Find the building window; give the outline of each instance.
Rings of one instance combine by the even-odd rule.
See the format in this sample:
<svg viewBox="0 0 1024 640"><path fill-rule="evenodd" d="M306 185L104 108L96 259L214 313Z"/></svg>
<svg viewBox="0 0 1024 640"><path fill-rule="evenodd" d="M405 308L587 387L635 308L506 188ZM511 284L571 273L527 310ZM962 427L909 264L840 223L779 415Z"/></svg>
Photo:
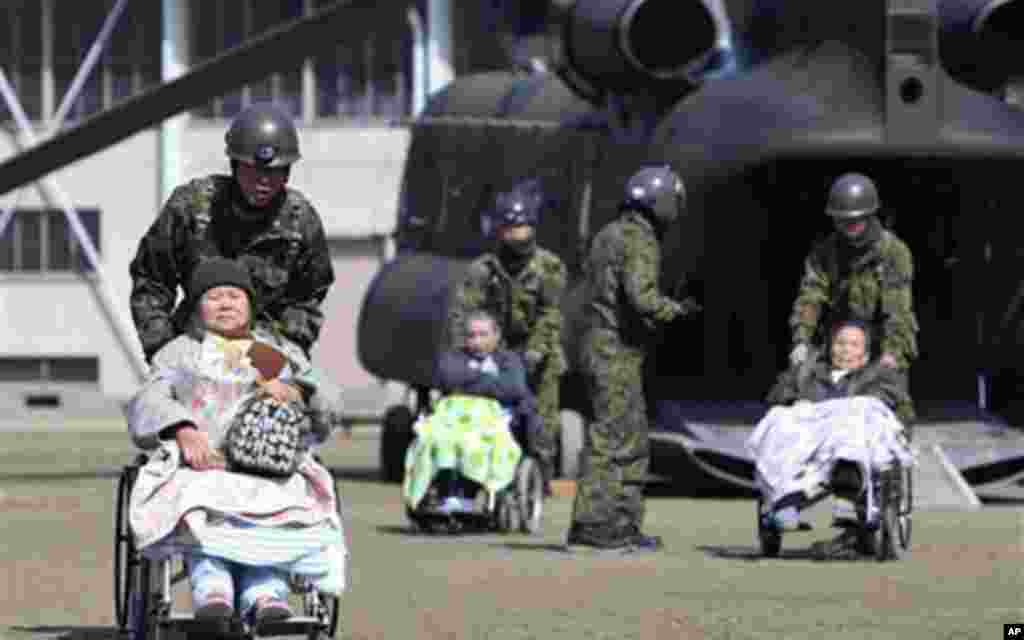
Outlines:
<svg viewBox="0 0 1024 640"><path fill-rule="evenodd" d="M0 236L0 272L19 272L30 273L79 271L91 273L92 269L62 210L18 209ZM77 211L85 230L99 253L100 250L100 212L95 209L79 209Z"/></svg>
<svg viewBox="0 0 1024 640"><path fill-rule="evenodd" d="M35 120L47 120L54 116L58 108L116 0L91 0L85 3L51 0L7 0L0 5L0 66L8 75L29 118ZM67 121L74 121L111 107L118 102L157 84L160 80L161 12L160 2L127 2L99 62L92 71L67 115ZM10 118L5 105L0 111L0 117Z"/></svg>
<svg viewBox="0 0 1024 640"><path fill-rule="evenodd" d="M404 16L366 29L361 40L344 44L288 72L271 74L262 80L217 98L192 113L201 118L230 118L254 102L272 101L286 109L293 117L306 119L323 118L391 119L410 115L412 102L412 35L403 13L391 13ZM46 121L52 119L116 0L6 0L0 4L0 66L8 76L29 119ZM101 56L66 116L69 122L85 118L159 84L162 34L160 2L128 1ZM188 5L190 28L190 64L197 65L272 28L322 8L335 0L191 0ZM0 102L0 120L11 119L5 104ZM416 0L422 11L427 2Z"/></svg>
<svg viewBox="0 0 1024 640"><path fill-rule="evenodd" d="M297 118L391 119L410 115L412 102L412 39L409 25L403 20L377 25L364 31L365 37L360 41L340 45L332 52L307 61L305 65L285 73L273 74L258 82L217 98L194 112L195 116L210 118L230 118L254 102L273 101ZM222 0L217 2L191 2L190 7L192 54L191 64L198 64L267 30L321 8L335 0Z"/></svg>
<svg viewBox="0 0 1024 640"><path fill-rule="evenodd" d="M74 383L99 383L99 361L98 357L0 357L0 383L8 382L51 382Z"/></svg>

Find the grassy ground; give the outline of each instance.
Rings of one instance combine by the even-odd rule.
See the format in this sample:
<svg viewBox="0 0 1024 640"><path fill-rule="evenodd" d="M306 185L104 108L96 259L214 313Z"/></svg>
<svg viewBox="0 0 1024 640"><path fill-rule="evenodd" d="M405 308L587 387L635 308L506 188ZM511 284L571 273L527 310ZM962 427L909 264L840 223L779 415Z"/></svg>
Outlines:
<svg viewBox="0 0 1024 640"><path fill-rule="evenodd" d="M983 639L1001 637L1003 623L1024 621L1024 511L1014 507L987 508L975 513L917 512L911 556L901 562L814 562L805 553L811 543L831 536L826 508L812 513L815 531L788 536L780 560L758 560L752 503L747 500L701 500L661 497L648 500L648 529L665 537L667 550L658 554L616 558L560 551L572 503L564 498L548 501L544 535L429 537L411 535L406 529L397 487L375 481L376 436L357 432L354 440L338 439L322 452L326 462L341 475L353 551L351 590L344 600L344 638L617 639L640 638L787 639L818 638ZM8 638L112 639L112 512L116 471L135 455L123 433L0 433L0 636Z"/></svg>

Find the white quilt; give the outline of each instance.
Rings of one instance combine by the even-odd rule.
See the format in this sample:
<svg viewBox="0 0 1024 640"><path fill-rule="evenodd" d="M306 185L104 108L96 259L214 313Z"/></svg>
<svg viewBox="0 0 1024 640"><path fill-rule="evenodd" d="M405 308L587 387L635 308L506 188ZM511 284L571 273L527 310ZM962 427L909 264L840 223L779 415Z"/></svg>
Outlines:
<svg viewBox="0 0 1024 640"><path fill-rule="evenodd" d="M746 444L756 461L756 484L768 503L773 505L784 496L801 490L809 499L820 495L835 463L840 460L847 460L858 464L867 487L875 473L885 470L897 460L905 466L913 466L913 455L901 423L884 403L874 397L852 397L813 403L799 403L791 407L775 407L762 419ZM868 491L868 513L875 511Z"/></svg>

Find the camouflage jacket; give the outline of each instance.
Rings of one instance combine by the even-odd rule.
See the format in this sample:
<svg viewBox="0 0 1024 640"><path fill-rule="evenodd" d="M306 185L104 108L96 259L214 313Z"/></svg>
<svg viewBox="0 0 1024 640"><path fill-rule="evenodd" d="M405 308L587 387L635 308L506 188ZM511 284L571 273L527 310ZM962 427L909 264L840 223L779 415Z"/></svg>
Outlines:
<svg viewBox="0 0 1024 640"><path fill-rule="evenodd" d="M287 189L276 212L269 221L246 222L234 214L233 179L229 176L214 175L191 181L175 189L159 215L142 239L130 267L133 284L130 301L134 321L147 359L185 330L192 310L188 290L182 303L175 307L179 287L186 290L194 269L202 259L217 256L240 260L247 266L252 276L256 295L254 318L257 324L274 329L303 348L308 353L319 334L323 319L320 307L334 276L322 222L312 205L296 190Z"/></svg>
<svg viewBox="0 0 1024 640"><path fill-rule="evenodd" d="M676 301L660 292L658 286L661 250L659 240L651 223L639 213L628 212L607 225L594 237L586 266L587 277L584 312L587 317L587 327L616 330L625 343L641 346L647 343L655 331L683 314L683 307Z"/></svg>
<svg viewBox="0 0 1024 640"><path fill-rule="evenodd" d="M566 365L561 347L561 334L563 322L561 304L567 281L567 270L558 256L539 247L524 269L514 276L507 272L496 255L488 252L476 259L470 266L465 280L456 287L449 317L450 347L459 348L465 343L465 319L472 311L482 309L492 314L501 325L506 348L515 351L535 351L544 357L544 366L553 365L564 371Z"/></svg>
<svg viewBox="0 0 1024 640"><path fill-rule="evenodd" d="M831 399L856 396L871 396L883 401L907 425L914 419L913 405L906 386L906 377L897 371L876 363L848 373L837 382L833 382L831 375L832 369L828 362L816 361L808 366L794 367L782 373L767 398L768 403L788 405L800 400L819 402Z"/></svg>
<svg viewBox="0 0 1024 640"><path fill-rule="evenodd" d="M874 329L876 342L883 353L892 353L901 369L906 369L917 356L917 322L912 306L913 258L907 246L887 229L875 246L849 264L841 264L839 234L833 234L813 249L805 262L805 270L790 320L794 344L827 342L827 326L837 320L852 317L868 322Z"/></svg>

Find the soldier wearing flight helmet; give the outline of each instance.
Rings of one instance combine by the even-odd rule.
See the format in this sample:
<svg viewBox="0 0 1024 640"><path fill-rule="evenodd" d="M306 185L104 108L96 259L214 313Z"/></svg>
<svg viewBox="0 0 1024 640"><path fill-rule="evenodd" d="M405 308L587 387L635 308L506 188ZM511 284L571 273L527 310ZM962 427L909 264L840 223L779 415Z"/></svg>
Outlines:
<svg viewBox="0 0 1024 640"><path fill-rule="evenodd" d="M449 319L449 339L452 347L464 343L465 319L471 312L482 309L490 313L500 324L506 349L519 353L525 364L529 386L536 396L537 410L543 424L533 445L540 459L545 478L545 490L549 494L560 431L559 404L560 377L567 370L561 343L562 315L560 306L568 275L565 266L557 255L537 245L536 230L543 214L548 212L550 204L539 179L532 178L520 182L507 192L499 193L482 221L485 235L496 238L494 250L478 257L469 267L466 278L456 288Z"/></svg>
<svg viewBox="0 0 1024 640"><path fill-rule="evenodd" d="M913 258L909 248L892 232L883 227L877 215L880 205L878 190L871 179L861 174L849 173L838 178L831 187L825 213L832 218L836 231L812 249L805 262L804 272L790 318L793 340L790 360L793 365L803 364L813 344L823 344L832 321L852 317L868 324L877 338L881 364L905 373L918 354L916 337L918 326L913 310L912 288Z"/></svg>
<svg viewBox="0 0 1024 640"><path fill-rule="evenodd" d="M270 104L257 104L236 116L226 135L226 153L231 163L232 175L211 175L193 180L176 188L140 242L130 269L133 285L130 299L133 318L147 359L185 330L189 315L187 305L176 305L179 287L186 289L198 264L211 258L221 257L240 261L250 272L260 305L252 311L257 325L278 333L301 347L307 354L318 337L323 320L320 307L334 277L322 221L310 202L298 191L287 187L291 167L300 157L298 134L289 116ZM185 301L192 293L186 290Z"/></svg>
<svg viewBox="0 0 1024 640"><path fill-rule="evenodd" d="M663 326L680 317L701 310L694 300L677 301L661 293L658 286L662 237L685 210L685 190L681 178L667 165L643 167L628 181L618 217L603 228L594 238L588 259L584 310L586 329L581 342L580 368L593 406L593 421L588 426L568 543L570 547L583 546L614 550L660 550L661 539L641 533L644 515L643 489L650 457L647 416L643 387L643 365L648 347Z"/></svg>

